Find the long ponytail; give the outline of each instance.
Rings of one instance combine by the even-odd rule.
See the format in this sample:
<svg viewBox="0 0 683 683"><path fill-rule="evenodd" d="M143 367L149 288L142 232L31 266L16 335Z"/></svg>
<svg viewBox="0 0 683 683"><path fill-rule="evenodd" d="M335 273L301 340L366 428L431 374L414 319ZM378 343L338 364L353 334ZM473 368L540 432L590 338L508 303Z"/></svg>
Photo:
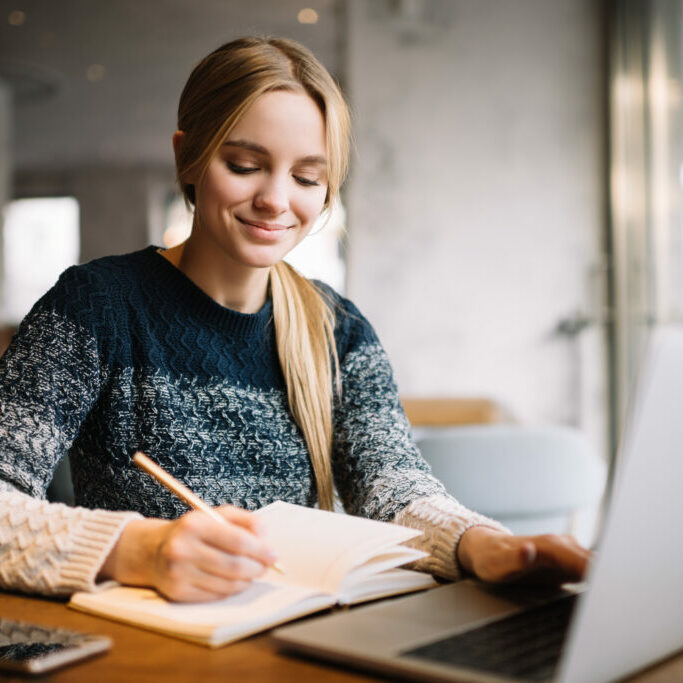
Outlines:
<svg viewBox="0 0 683 683"><path fill-rule="evenodd" d="M306 441L315 477L320 508L332 511L334 504L334 488L331 463L334 391L340 392L338 359L334 337L334 315L330 305L315 284L302 276L291 266L283 261L271 268L271 289L278 356L285 379L290 410Z"/></svg>

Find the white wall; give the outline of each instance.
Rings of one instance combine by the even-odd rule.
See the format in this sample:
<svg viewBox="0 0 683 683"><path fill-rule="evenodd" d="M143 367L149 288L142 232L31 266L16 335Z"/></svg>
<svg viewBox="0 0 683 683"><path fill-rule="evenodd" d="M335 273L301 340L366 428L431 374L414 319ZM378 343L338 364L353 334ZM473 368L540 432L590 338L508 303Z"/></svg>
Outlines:
<svg viewBox="0 0 683 683"><path fill-rule="evenodd" d="M346 198L349 216L348 294L375 325L393 361L401 390L404 395L486 395L501 401L524 420L580 424L602 447L604 436L604 351L601 331L593 327L573 341L554 332L560 320L577 312L590 313L600 304L601 282L589 273L599 263L602 228L602 114L599 4L589 0L457 0L403 4L427 13L427 19L396 21L389 9L402 3L350 0L349 9L348 88L355 116L356 156Z"/></svg>

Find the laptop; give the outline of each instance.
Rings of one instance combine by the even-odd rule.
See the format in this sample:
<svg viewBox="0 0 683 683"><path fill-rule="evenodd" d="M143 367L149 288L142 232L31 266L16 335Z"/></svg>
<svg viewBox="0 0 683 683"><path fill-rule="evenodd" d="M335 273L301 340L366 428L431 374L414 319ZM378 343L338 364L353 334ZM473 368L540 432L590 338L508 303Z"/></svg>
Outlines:
<svg viewBox="0 0 683 683"><path fill-rule="evenodd" d="M311 619L275 630L273 636L280 649L400 678L423 681L560 681L564 683L595 683L619 679L683 649L683 375L683 326L668 326L652 332L619 456L615 481L596 554L583 592L575 588L550 591L486 585L471 579L416 594Z"/></svg>

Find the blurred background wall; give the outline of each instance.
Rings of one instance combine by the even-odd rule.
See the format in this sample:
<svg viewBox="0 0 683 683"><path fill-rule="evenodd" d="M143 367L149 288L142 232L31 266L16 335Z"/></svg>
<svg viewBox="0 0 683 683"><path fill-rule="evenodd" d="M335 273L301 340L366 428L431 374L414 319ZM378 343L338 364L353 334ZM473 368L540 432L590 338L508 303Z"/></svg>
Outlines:
<svg viewBox="0 0 683 683"><path fill-rule="evenodd" d="M602 300L600 273L604 209L601 183L603 122L600 4L590 0L538 2L461 1L395 6L363 0L349 2L348 88L356 115L357 155L348 195L349 218L348 291L375 324L386 343L403 390L412 394L482 394L497 398L522 419L569 422L594 431L597 440L604 420L605 388L603 337L598 327L574 333L574 323L588 317Z"/></svg>
<svg viewBox="0 0 683 683"><path fill-rule="evenodd" d="M355 128L355 152L343 206L332 225L302 246L301 269L324 278L320 264L329 261L329 281L352 297L376 327L392 359L403 396L490 397L522 421L560 423L580 427L607 458L613 450L644 330L678 314L682 254L679 211L680 30L680 0L475 0L255 0L249 3L220 0L114 0L99 4L86 0L0 0L0 198L7 222L20 214L18 199L73 196L78 202L78 253L73 258L80 261L163 242L184 218L174 183L171 138L179 93L193 65L211 49L234 37L253 33L291 36L309 46L339 81L351 104ZM7 271L7 253L22 253L28 264L52 227L48 224L4 229L0 269ZM9 329L19 321L6 305L27 290L2 276L4 325ZM11 246L10 236L34 234L34 247Z"/></svg>

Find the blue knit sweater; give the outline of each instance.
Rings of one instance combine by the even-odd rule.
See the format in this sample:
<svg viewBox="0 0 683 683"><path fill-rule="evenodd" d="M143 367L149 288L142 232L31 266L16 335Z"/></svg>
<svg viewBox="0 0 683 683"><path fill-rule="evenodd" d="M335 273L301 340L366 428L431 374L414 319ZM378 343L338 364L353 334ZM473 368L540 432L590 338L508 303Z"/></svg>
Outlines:
<svg viewBox="0 0 683 683"><path fill-rule="evenodd" d="M186 511L186 506L131 464L131 454L139 448L213 505L229 502L252 511L277 499L310 506L316 503L315 484L305 442L288 409L285 386L276 351L270 300L256 314L243 314L221 307L151 247L132 254L104 258L67 270L27 316L0 364L0 478L22 492L42 498L59 458L69 453L77 504L90 508L137 511L143 515L174 518ZM412 443L388 360L371 326L350 302L326 288L336 307L335 337L341 366L342 396L334 410L333 472L338 492L347 512L389 521L414 499L445 493Z"/></svg>
<svg viewBox="0 0 683 683"><path fill-rule="evenodd" d="M277 357L270 300L257 314L242 314L218 305L152 247L132 254L101 259L69 269L29 313L0 362L0 587L54 595L95 589L98 572L127 523L141 515L174 518L186 512L184 504L131 464L131 455L139 448L212 504L231 503L252 511L277 499L310 506L316 503L316 489L304 438L289 412L284 380ZM454 553L459 539L471 525L502 526L463 507L434 478L412 443L388 360L371 326L350 302L321 285L334 302L336 317L335 335L343 393L335 403L332 466L337 490L347 512L415 527L423 533L410 543L429 553L415 567L450 579L460 576ZM46 503L44 495L59 459L70 456L77 507Z"/></svg>

